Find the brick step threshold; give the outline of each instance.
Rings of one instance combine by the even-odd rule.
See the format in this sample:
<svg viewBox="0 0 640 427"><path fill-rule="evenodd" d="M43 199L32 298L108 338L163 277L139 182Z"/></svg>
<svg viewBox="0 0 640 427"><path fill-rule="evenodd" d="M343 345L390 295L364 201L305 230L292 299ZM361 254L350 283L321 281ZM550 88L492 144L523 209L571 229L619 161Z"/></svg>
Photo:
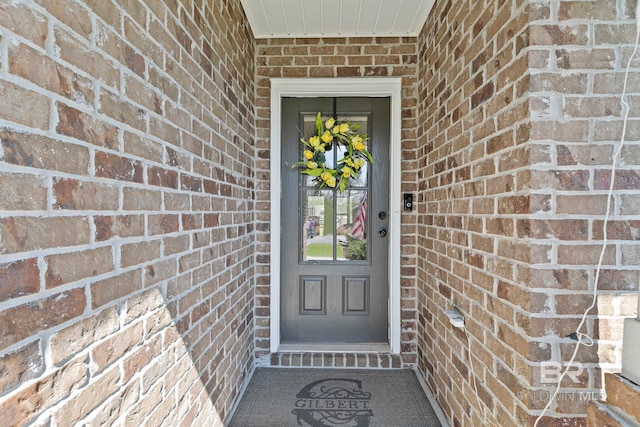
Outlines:
<svg viewBox="0 0 640 427"><path fill-rule="evenodd" d="M269 355L269 366L276 367L312 367L335 368L356 368L379 369L397 369L413 367L413 364L403 363L402 359L400 355L386 352L371 352L361 353L339 352L280 352Z"/></svg>

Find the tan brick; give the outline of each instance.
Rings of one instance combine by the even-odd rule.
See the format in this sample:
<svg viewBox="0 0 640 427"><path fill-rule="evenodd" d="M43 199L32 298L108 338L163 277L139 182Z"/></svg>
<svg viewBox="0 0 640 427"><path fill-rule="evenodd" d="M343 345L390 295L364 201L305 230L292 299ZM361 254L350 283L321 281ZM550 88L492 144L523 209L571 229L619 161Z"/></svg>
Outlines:
<svg viewBox="0 0 640 427"><path fill-rule="evenodd" d="M531 180L529 185L534 189L553 188L560 190L571 191L585 191L590 189L589 184L590 172L586 170L577 170L561 171L555 170L545 171L533 170L531 173Z"/></svg>
<svg viewBox="0 0 640 427"><path fill-rule="evenodd" d="M581 19L587 19L608 20L612 21L616 19L616 9L615 1L608 0L604 1L591 2L573 1L561 1L559 6L558 15L558 19L562 21L566 20Z"/></svg>
<svg viewBox="0 0 640 427"><path fill-rule="evenodd" d="M36 93L5 80L0 80L0 98L4 99L0 106L0 116L9 121L39 129L47 130L49 127L50 101L43 95Z"/></svg>
<svg viewBox="0 0 640 427"><path fill-rule="evenodd" d="M12 173L4 173L0 172L0 187L3 191L0 195L0 209L9 211L14 210L46 210L47 202L47 188L43 177L32 175Z"/></svg>
<svg viewBox="0 0 640 427"><path fill-rule="evenodd" d="M43 48L47 35L47 24L46 17L28 5L20 3L7 3L0 6L0 26L4 27L17 34L29 40L39 46ZM31 23L31 25L24 25L25 21Z"/></svg>
<svg viewBox="0 0 640 427"><path fill-rule="evenodd" d="M587 416L586 427L599 427L603 426L614 427L622 427L622 421L617 417L601 403L596 401L592 401L588 403L587 412Z"/></svg>
<svg viewBox="0 0 640 427"><path fill-rule="evenodd" d="M45 370L44 357L38 340L0 357L0 392L4 394L9 391L22 384L41 375Z"/></svg>
<svg viewBox="0 0 640 427"><path fill-rule="evenodd" d="M586 94L587 90L588 76L586 73L576 73L566 76L549 73L545 73L541 74L535 74L531 76L531 91L536 92L549 92L575 94Z"/></svg>
<svg viewBox="0 0 640 427"><path fill-rule="evenodd" d="M105 373L97 378L92 378L92 382L84 388L80 389L78 394L73 398L66 401L62 407L56 411L52 418L59 424L69 423L73 424L81 419L96 408L99 405L110 395L116 391L118 387L118 382L120 375L119 370L117 367Z"/></svg>
<svg viewBox="0 0 640 427"><path fill-rule="evenodd" d="M49 57L23 44L18 44L10 48L9 53L9 69L11 73L26 79L47 90L88 106L93 104L94 99L93 89L91 81L81 76L60 64L54 61Z"/></svg>
<svg viewBox="0 0 640 427"><path fill-rule="evenodd" d="M189 249L190 242L188 236L182 235L183 236L171 237L165 237L163 240L163 255L167 256L174 255L178 253L185 252Z"/></svg>
<svg viewBox="0 0 640 427"><path fill-rule="evenodd" d="M582 241L587 240L589 236L589 225L587 220L557 220L554 219L550 220L529 220L528 229L526 236L536 239L550 239Z"/></svg>
<svg viewBox="0 0 640 427"><path fill-rule="evenodd" d="M587 45L588 41L588 31L589 29L587 25L565 25L561 26L557 25L533 25L531 28L530 41L532 45L547 45L551 46L564 45Z"/></svg>
<svg viewBox="0 0 640 427"><path fill-rule="evenodd" d="M144 272L145 272L144 279L145 287L149 287L160 282L165 281L172 278L176 276L177 268L176 263L174 259L171 259L162 261L146 266Z"/></svg>
<svg viewBox="0 0 640 427"><path fill-rule="evenodd" d="M116 150L118 149L118 135L119 129L112 125L100 121L72 107L61 103L56 104L59 120L56 127L57 132L89 143L95 145Z"/></svg>
<svg viewBox="0 0 640 427"><path fill-rule="evenodd" d="M93 49L83 41L78 40L73 36L60 28L56 26L54 30L55 43L59 50L61 59L82 70L107 86L114 88L118 88L120 84L119 73L115 66L103 56Z"/></svg>
<svg viewBox="0 0 640 427"><path fill-rule="evenodd" d="M154 191L136 188L124 188L123 191L124 198L123 205L124 210L156 211L160 210L162 199L162 195L160 191Z"/></svg>
<svg viewBox="0 0 640 427"><path fill-rule="evenodd" d="M556 64L558 68L567 69L611 69L615 68L615 51L611 49L590 49L578 50L560 49L556 51Z"/></svg>
<svg viewBox="0 0 640 427"><path fill-rule="evenodd" d="M60 293L51 297L20 305L0 312L0 349L3 349L39 332L49 329L83 314L86 307L86 298L83 289L76 289Z"/></svg>
<svg viewBox="0 0 640 427"><path fill-rule="evenodd" d="M113 185L107 185L85 181L80 181L73 179L55 178L53 182L54 208L64 210L118 210L118 188Z"/></svg>
<svg viewBox="0 0 640 427"><path fill-rule="evenodd" d="M146 336L150 336L155 334L163 330L172 323L172 314L164 307L158 310L157 310L150 316L146 319L145 324L145 330Z"/></svg>
<svg viewBox="0 0 640 427"><path fill-rule="evenodd" d="M42 411L49 408L69 396L71 392L83 386L88 381L88 368L84 360L80 358L69 362L59 369L24 388L0 402L0 412L8 425L19 425L31 421Z"/></svg>
<svg viewBox="0 0 640 427"><path fill-rule="evenodd" d="M116 6L113 2L105 2L98 0L87 0L84 2L92 11L109 25L116 29L120 29L120 13Z"/></svg>
<svg viewBox="0 0 640 427"><path fill-rule="evenodd" d="M148 183L151 185L161 186L176 189L178 188L178 173L175 171L162 168L158 167L151 167L147 169L148 177Z"/></svg>
<svg viewBox="0 0 640 427"><path fill-rule="evenodd" d="M94 343L117 331L119 327L117 307L111 307L87 318L82 320L58 332L51 337L50 343L53 363L57 365L72 356L87 348Z"/></svg>
<svg viewBox="0 0 640 427"><path fill-rule="evenodd" d="M4 301L18 297L37 293L40 288L40 284L39 269L37 259L29 259L0 264L0 282L2 282L0 289L0 301Z"/></svg>
<svg viewBox="0 0 640 427"><path fill-rule="evenodd" d="M162 378L166 372L174 362L174 356L169 352L162 352L159 356L154 358L150 363L148 363L141 375L142 379L143 389L146 391L153 390L159 384L163 384Z"/></svg>
<svg viewBox="0 0 640 427"><path fill-rule="evenodd" d="M165 234L177 232L179 228L179 217L176 215L154 215L148 217L148 227L150 235Z"/></svg>
<svg viewBox="0 0 640 427"><path fill-rule="evenodd" d="M88 244L90 232L87 219L82 217L47 217L43 218L29 217L9 217L0 219L1 240L0 253L14 253L33 250Z"/></svg>
<svg viewBox="0 0 640 427"><path fill-rule="evenodd" d="M83 279L103 274L112 271L114 267L111 248L107 247L103 248L48 256L44 258L47 265L47 269L45 277L45 283L47 288L51 288Z"/></svg>
<svg viewBox="0 0 640 427"><path fill-rule="evenodd" d="M556 214L570 214L593 215L605 215L607 210L607 198L605 195L601 196L585 196L578 195L574 196L556 196Z"/></svg>
<svg viewBox="0 0 640 427"><path fill-rule="evenodd" d="M121 387L117 393L109 398L105 406L99 409L88 417L86 419L87 425L117 425L117 419L124 413L136 404L140 398L140 386L138 382L132 382L125 387Z"/></svg>
<svg viewBox="0 0 640 427"><path fill-rule="evenodd" d="M150 89L147 82L136 76L136 77L127 75L125 78L126 97L134 101L139 105L150 111L152 111L159 115L163 115L163 96L155 91ZM142 57L135 57L139 60L142 60Z"/></svg>
<svg viewBox="0 0 640 427"><path fill-rule="evenodd" d="M57 19L72 29L77 34L88 40L92 31L90 18L87 10L82 6L70 0L58 0L54 1L50 0L40 0L39 4L47 10L52 15Z"/></svg>
<svg viewBox="0 0 640 427"><path fill-rule="evenodd" d="M152 41L144 31L146 24L146 10L140 7L131 0L118 0L122 3L134 3L126 6L125 8L133 17L136 22L126 16L124 19L124 30L125 38L136 47L143 55L148 57L159 66L163 66L163 53L162 48ZM140 29L139 25L143 27Z"/></svg>
<svg viewBox="0 0 640 427"><path fill-rule="evenodd" d="M97 282L91 285L91 294L92 308L96 308L122 298L132 293L142 289L142 285L141 274L139 270L133 270L114 277Z"/></svg>
<svg viewBox="0 0 640 427"><path fill-rule="evenodd" d="M160 163L163 161L163 154L164 150L161 144L151 140L147 137L138 135L134 133L124 132L124 152L136 157L145 159Z"/></svg>
<svg viewBox="0 0 640 427"><path fill-rule="evenodd" d="M94 222L96 230L95 237L97 241L103 241L115 238L124 238L144 235L144 217L141 215L119 215L117 216L98 216L94 217Z"/></svg>
<svg viewBox="0 0 640 427"><path fill-rule="evenodd" d="M81 175L87 175L89 167L89 156L88 149L78 145L66 143L42 136L23 133L6 128L0 130L0 144L2 148L0 152L0 160L15 165L63 172Z"/></svg>
<svg viewBox="0 0 640 427"><path fill-rule="evenodd" d="M122 329L111 335L108 339L91 349L91 359L92 363L91 368L93 374L100 372L120 359L133 348L143 340L143 333L142 322L137 322L126 328Z"/></svg>
<svg viewBox="0 0 640 427"><path fill-rule="evenodd" d="M109 153L103 152L97 152L95 156L95 162L96 176L110 179L141 183L143 182L143 172L142 165L138 162L134 160Z"/></svg>
<svg viewBox="0 0 640 427"><path fill-rule="evenodd" d="M640 208L640 196L629 194L624 194L620 196L621 202L621 215L635 215Z"/></svg>
<svg viewBox="0 0 640 427"><path fill-rule="evenodd" d="M127 427L133 427L140 426L157 405L159 405L162 400L162 393L163 383L157 383L149 390L143 390L146 394L146 398L142 400L140 404L128 411L125 417L124 426Z"/></svg>
<svg viewBox="0 0 640 427"><path fill-rule="evenodd" d="M583 245L579 246L567 245L562 245L558 247L558 264L567 265L597 265L602 248L597 245ZM606 248L603 260L605 265L615 265L615 248L611 246Z"/></svg>
<svg viewBox="0 0 640 427"><path fill-rule="evenodd" d="M628 169L616 171L613 188L616 189L627 189L632 190L637 188L640 181L640 174L635 170ZM611 174L609 170L599 170L595 172L594 182L595 181L594 187L599 190L608 190L611 185Z"/></svg>
<svg viewBox="0 0 640 427"><path fill-rule="evenodd" d="M127 125L140 131L146 131L146 118L147 114L145 110L136 107L125 99L109 92L102 92L100 99L100 113L105 115L125 125Z"/></svg>
<svg viewBox="0 0 640 427"><path fill-rule="evenodd" d="M170 394L158 405L150 415L149 422L153 425L158 425L163 423L167 421L169 417L169 413L173 410L176 405L176 394Z"/></svg>
<svg viewBox="0 0 640 427"><path fill-rule="evenodd" d="M126 268L131 266L145 263L157 258L160 254L160 243L159 239L154 241L137 243L128 244L121 246L121 267Z"/></svg>
<svg viewBox="0 0 640 427"><path fill-rule="evenodd" d="M605 374L605 385L607 397L607 401L610 406L620 409L627 417L635 419L636 422L640 421L640 409L636 404L639 391L638 386L627 380L619 375L609 374Z"/></svg>
<svg viewBox="0 0 640 427"><path fill-rule="evenodd" d="M150 311L158 309L163 304L162 294L156 287L140 294L134 295L126 301L125 319L124 317L125 324L129 323L149 313Z"/></svg>

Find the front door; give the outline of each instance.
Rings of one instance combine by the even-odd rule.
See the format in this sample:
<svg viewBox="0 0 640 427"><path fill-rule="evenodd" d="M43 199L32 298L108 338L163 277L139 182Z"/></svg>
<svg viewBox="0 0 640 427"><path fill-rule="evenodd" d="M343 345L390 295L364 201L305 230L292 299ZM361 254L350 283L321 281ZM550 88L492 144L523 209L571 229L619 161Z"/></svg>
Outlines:
<svg viewBox="0 0 640 427"><path fill-rule="evenodd" d="M301 343L388 343L388 262L389 175L390 105L389 98L282 98L282 181L281 326L281 340L282 344ZM333 116L339 122L349 121L360 124L359 133L369 135L368 148L374 159L373 165L366 165L357 182L352 181L344 192L316 188L309 177L292 168L301 158L303 149L299 138L314 135L316 114L322 112L323 121ZM334 147L326 153L327 163L334 164L342 156Z"/></svg>

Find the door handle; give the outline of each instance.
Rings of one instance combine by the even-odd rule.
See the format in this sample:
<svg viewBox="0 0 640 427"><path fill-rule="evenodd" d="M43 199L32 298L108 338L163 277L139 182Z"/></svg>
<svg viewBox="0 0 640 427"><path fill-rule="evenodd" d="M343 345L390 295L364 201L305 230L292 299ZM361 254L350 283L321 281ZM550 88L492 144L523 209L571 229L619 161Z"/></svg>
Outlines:
<svg viewBox="0 0 640 427"><path fill-rule="evenodd" d="M379 236L382 237L386 237L387 233L387 229L384 227L380 227L378 231Z"/></svg>

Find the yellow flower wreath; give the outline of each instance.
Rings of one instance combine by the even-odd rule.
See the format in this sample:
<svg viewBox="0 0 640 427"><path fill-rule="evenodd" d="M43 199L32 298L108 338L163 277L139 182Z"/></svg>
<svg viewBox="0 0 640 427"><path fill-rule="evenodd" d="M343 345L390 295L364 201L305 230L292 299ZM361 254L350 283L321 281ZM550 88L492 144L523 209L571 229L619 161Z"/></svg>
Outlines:
<svg viewBox="0 0 640 427"><path fill-rule="evenodd" d="M300 140L304 147L303 155L304 159L293 166L301 168L300 173L314 177L313 182L320 188L329 187L344 192L351 178L358 180L362 167L368 162L373 164L373 158L367 149L366 142L369 138L363 134L357 134L360 124L353 124L347 121L337 125L335 118L330 118L323 123L320 112L316 117L316 134L307 139L301 138ZM325 152L331 149L332 144L341 145L347 148L345 155L337 161L336 169L326 167Z"/></svg>

